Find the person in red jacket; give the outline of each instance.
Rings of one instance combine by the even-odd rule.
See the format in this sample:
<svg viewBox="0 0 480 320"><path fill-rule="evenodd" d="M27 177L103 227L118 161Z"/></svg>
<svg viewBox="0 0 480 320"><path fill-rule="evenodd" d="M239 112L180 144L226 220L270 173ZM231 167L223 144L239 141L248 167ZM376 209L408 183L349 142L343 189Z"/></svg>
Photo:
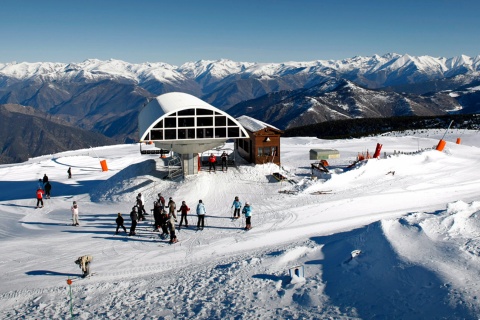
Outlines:
<svg viewBox="0 0 480 320"><path fill-rule="evenodd" d="M41 207L45 206L44 205L43 202L43 198L44 190L40 188L38 188L36 192L37 202L37 208L39 208L41 203Z"/></svg>
<svg viewBox="0 0 480 320"><path fill-rule="evenodd" d="M214 154L212 153L209 158L209 173L212 169L213 166L213 170L216 174L216 170L215 166L216 162L216 158Z"/></svg>
<svg viewBox="0 0 480 320"><path fill-rule="evenodd" d="M189 210L190 212L190 208L187 206L185 201L182 201L182 204L179 210L176 211L179 212L181 211L181 220L178 227L179 231L182 225L182 223L185 219L185 225L188 229L188 225L187 214Z"/></svg>

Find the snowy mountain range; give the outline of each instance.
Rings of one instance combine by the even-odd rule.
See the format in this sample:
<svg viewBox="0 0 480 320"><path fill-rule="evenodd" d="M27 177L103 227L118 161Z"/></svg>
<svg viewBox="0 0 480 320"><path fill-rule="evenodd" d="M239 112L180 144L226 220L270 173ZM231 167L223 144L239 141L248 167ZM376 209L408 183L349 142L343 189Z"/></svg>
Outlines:
<svg viewBox="0 0 480 320"><path fill-rule="evenodd" d="M443 114L447 112L479 113L480 57L461 56L452 58L418 57L390 53L382 56L358 57L341 60L319 60L307 62L267 63L236 62L227 60L189 62L177 67L164 63L150 63L134 64L118 60L103 61L92 59L79 63L24 62L0 64L0 104L11 103L30 106L63 119L82 128L102 133L108 136L129 141L136 139L136 121L138 112L151 98L167 92L178 91L192 94L223 110L228 110L238 104L258 106L249 110L237 108L237 112L253 115L268 113L277 113L291 118L280 119L260 118L265 121L273 121L284 128L333 119L408 114ZM250 101L269 94L288 97L290 102L258 105L259 101ZM282 109L289 105L291 111ZM351 94L345 94L348 86Z"/></svg>

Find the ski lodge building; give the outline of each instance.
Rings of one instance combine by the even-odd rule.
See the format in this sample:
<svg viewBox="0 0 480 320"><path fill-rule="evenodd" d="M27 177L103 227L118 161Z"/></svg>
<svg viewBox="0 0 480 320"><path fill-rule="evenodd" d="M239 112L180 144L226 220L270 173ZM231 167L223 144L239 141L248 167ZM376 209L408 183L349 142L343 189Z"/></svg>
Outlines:
<svg viewBox="0 0 480 320"><path fill-rule="evenodd" d="M262 164L269 162L280 165L280 136L284 132L275 127L253 118L246 116L242 116L236 119L246 130L250 138L238 139L235 142L235 149L242 158L246 159L249 163Z"/></svg>

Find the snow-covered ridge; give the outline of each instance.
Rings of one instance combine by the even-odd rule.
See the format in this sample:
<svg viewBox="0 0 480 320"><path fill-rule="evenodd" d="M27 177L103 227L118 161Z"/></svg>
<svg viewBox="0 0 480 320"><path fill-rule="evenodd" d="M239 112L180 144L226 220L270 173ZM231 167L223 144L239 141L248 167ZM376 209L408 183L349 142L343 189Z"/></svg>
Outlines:
<svg viewBox="0 0 480 320"><path fill-rule="evenodd" d="M480 55L475 57L461 56L449 58L425 56L416 57L405 54L388 53L382 56L376 55L364 57L359 56L342 60L319 60L307 62L264 63L238 62L225 59L215 60L200 60L196 62L188 62L180 66L176 66L161 62L136 64L114 59L104 61L96 59L89 59L80 63L24 62L0 63L0 76L9 77L22 80L41 76L59 80L63 78L67 79L79 75L92 78L107 77L120 77L140 82L150 79L165 81L188 79L198 80L205 77L212 77L216 79L222 79L234 74L242 75L259 78L271 78L280 77L288 74L307 73L329 74L333 71L341 73L354 71L359 74L372 74L380 71L387 72L395 72L399 70L412 69L428 74L445 75L461 69L463 73L468 72L480 71Z"/></svg>

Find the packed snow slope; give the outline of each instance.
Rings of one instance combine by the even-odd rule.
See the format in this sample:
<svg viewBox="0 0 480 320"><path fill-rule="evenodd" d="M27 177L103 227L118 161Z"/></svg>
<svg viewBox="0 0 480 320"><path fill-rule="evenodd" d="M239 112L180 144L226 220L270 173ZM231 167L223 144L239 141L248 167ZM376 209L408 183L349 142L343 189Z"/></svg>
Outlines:
<svg viewBox="0 0 480 320"><path fill-rule="evenodd" d="M73 316L79 319L434 319L478 319L480 315L478 280L480 276L480 132L449 130L446 136L447 145L443 153L434 149L444 131L424 130L348 140L321 140L314 138L283 138L281 142L282 169L270 163L255 166L239 161L226 172L209 173L205 171L178 181L165 180L167 160L154 155L140 155L138 145L122 145L66 152L32 159L25 163L0 166L0 319L65 319ZM171 245L153 231L151 215L137 227L137 236L115 235L115 217L121 212L130 228L129 213L139 192L145 195L148 213L159 192L175 201L179 207L183 199L190 206L189 227L177 231L179 243ZM329 160L329 173L312 172L309 149L338 149L341 158ZM253 208L252 229L244 232L245 219L232 220L231 205L236 195L244 203L249 200ZM52 195L43 208L36 209L35 193L37 182L46 173L52 184ZM73 260L84 254L93 255L92 277L79 280L80 270ZM195 206L200 198L205 204L207 213L205 230L196 232ZM381 158L354 163L359 152L373 152L377 143L383 144ZM74 200L80 205L80 227L71 226L71 205ZM289 278L289 267L303 266L304 276ZM291 180L279 182L271 176L277 171ZM109 170L102 173L99 160L106 160ZM67 179L67 168L72 167L73 178ZM75 279L70 288L65 281Z"/></svg>

